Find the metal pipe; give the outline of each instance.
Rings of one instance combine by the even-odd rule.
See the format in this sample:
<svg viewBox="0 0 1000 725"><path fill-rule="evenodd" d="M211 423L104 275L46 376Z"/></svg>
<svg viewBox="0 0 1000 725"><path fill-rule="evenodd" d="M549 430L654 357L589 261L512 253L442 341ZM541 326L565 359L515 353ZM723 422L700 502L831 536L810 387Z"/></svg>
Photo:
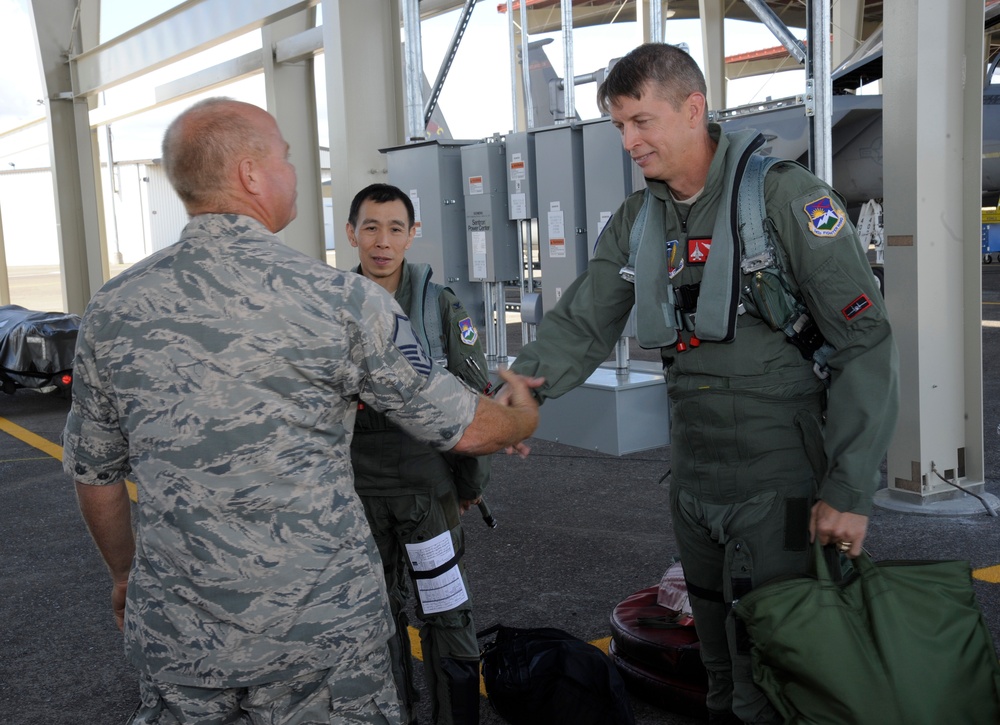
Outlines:
<svg viewBox="0 0 1000 725"><path fill-rule="evenodd" d="M486 345L485 356L488 363L495 363L497 358L497 332L494 320L494 315L496 308L496 301L494 295L494 290L492 284L486 281L482 281L482 286L484 301L485 323L485 331Z"/></svg>
<svg viewBox="0 0 1000 725"><path fill-rule="evenodd" d="M530 78L530 55L526 8L526 4L523 0L519 5L521 28L521 59L522 87L525 105L526 131L534 127L534 117Z"/></svg>
<svg viewBox="0 0 1000 725"><path fill-rule="evenodd" d="M800 64L805 62L806 54L801 42L795 38L782 21L767 4L764 0L744 0L744 2L765 26L770 30L786 49ZM829 15L829 6L827 10Z"/></svg>
<svg viewBox="0 0 1000 725"><path fill-rule="evenodd" d="M504 282L500 281L495 283L496 317L497 335L497 362L502 364L507 362L508 358L507 349L506 320L506 301L505 286Z"/></svg>
<svg viewBox="0 0 1000 725"><path fill-rule="evenodd" d="M618 341L616 345L616 374L623 375L628 374L630 367L630 359L629 342L627 337L623 336Z"/></svg>
<svg viewBox="0 0 1000 725"><path fill-rule="evenodd" d="M573 21L572 0L560 0L562 13L562 24L564 59L563 89L564 97L565 118L563 122L570 122L575 120L575 86L571 79L573 78Z"/></svg>
<svg viewBox="0 0 1000 725"><path fill-rule="evenodd" d="M424 112L422 95L423 75L422 52L419 7L418 0L400 0L400 8L403 21L404 41L404 86L406 129L407 138L410 142L425 140Z"/></svg>
<svg viewBox="0 0 1000 725"><path fill-rule="evenodd" d="M519 115L517 109L517 95L516 91L517 67L517 55L514 30L515 26L513 15L513 0L506 0L506 16L508 20L508 33L510 57L512 116L513 114L512 127L514 132L520 131L519 124Z"/></svg>
<svg viewBox="0 0 1000 725"><path fill-rule="evenodd" d="M661 0L650 0L649 5L650 29L650 42L657 43L661 43L663 39L663 34L662 9Z"/></svg>
<svg viewBox="0 0 1000 725"><path fill-rule="evenodd" d="M816 176L830 185L833 179L832 164L832 95L831 58L832 46L830 38L832 25L830 5L830 0L809 0L808 48L810 61L807 76L812 82L812 105L813 113L811 119L813 147L813 152L810 156L811 169Z"/></svg>

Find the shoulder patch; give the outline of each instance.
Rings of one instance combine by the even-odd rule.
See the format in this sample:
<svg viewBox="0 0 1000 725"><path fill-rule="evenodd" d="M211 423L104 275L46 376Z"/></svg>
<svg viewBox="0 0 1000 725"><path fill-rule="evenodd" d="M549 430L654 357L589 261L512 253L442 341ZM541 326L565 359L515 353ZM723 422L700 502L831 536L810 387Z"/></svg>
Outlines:
<svg viewBox="0 0 1000 725"><path fill-rule="evenodd" d="M823 196L804 205L803 209L808 221L807 227L814 236L821 237L833 237L843 228L847 217L846 213L836 205L830 196Z"/></svg>
<svg viewBox="0 0 1000 725"><path fill-rule="evenodd" d="M463 343L470 346L474 345L478 339L478 333L470 317L466 317L458 322L460 332L460 336Z"/></svg>
<svg viewBox="0 0 1000 725"><path fill-rule="evenodd" d="M418 372L426 377L430 374L432 364L428 356L417 338L407 317L397 313L395 317L395 323L392 341L394 345L413 367Z"/></svg>
<svg viewBox="0 0 1000 725"><path fill-rule="evenodd" d="M872 306L872 302L866 294L861 294L847 306L841 312L848 321L852 320L859 315Z"/></svg>

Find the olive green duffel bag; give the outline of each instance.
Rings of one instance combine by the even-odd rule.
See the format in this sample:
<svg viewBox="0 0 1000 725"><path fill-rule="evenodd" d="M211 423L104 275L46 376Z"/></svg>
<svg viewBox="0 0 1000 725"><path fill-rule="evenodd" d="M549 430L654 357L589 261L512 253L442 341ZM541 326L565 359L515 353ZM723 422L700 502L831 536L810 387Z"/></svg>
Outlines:
<svg viewBox="0 0 1000 725"><path fill-rule="evenodd" d="M875 563L864 553L854 561L854 571L841 581L834 581L821 547L816 543L816 576L802 576L766 583L744 596L734 605L734 614L745 623L752 642L753 677L787 723L826 725L938 725L945 723L968 725L997 725L1000 721L1000 663L974 595L970 564L963 561L888 561Z"/></svg>

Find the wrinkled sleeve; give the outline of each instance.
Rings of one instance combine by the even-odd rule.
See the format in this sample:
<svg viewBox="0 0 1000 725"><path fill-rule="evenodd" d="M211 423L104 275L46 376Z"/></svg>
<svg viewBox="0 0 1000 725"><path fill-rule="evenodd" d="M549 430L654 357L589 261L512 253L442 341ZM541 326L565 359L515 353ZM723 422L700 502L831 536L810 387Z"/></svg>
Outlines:
<svg viewBox="0 0 1000 725"><path fill-rule="evenodd" d="M112 398L110 384L102 378L96 355L95 329L100 327L99 312L84 316L78 336L74 367L72 403L63 434L63 467L65 472L81 483L93 485L107 485L119 482L129 476L128 441L119 424L118 414Z"/></svg>
<svg viewBox="0 0 1000 725"><path fill-rule="evenodd" d="M523 375L545 377L545 383L536 392L540 400L558 397L585 381L594 370L608 358L621 334L635 301L633 285L620 277L619 272L628 262L629 233L634 216L642 197L641 193L626 200L610 219L599 237L594 255L586 271L565 290L556 305L546 313L538 327L536 340L520 350L512 367L513 371Z"/></svg>
<svg viewBox="0 0 1000 725"><path fill-rule="evenodd" d="M898 356L882 295L840 197L802 168L779 165L779 174L768 182L780 181L777 205L768 207L803 299L825 339L836 349L829 359L830 381L825 432L826 473L819 486L819 497L837 510L868 515L880 480L880 466L894 431L898 414ZM813 219L827 204L844 216L842 225L831 234L837 223L831 221L818 233ZM781 174L794 175L782 180Z"/></svg>
<svg viewBox="0 0 1000 725"><path fill-rule="evenodd" d="M407 318L394 300L375 285L363 285L369 288L358 306L362 313L358 319L348 321L352 354L363 375L360 397L366 403L386 413L387 417L416 439L440 450L450 450L459 440L474 417L479 396L443 368L432 362L418 341Z"/></svg>

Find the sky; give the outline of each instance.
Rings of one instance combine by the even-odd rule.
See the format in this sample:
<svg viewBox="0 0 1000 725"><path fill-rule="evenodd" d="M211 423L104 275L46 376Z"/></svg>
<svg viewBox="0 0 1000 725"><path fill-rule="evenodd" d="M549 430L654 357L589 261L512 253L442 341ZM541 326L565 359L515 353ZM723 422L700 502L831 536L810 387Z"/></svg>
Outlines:
<svg viewBox="0 0 1000 725"><path fill-rule="evenodd" d="M510 51L506 16L496 12L496 2L484 2L477 5L438 102L455 138L482 138L512 130ZM13 163L20 167L48 165L43 133L19 134L19 144L30 148L11 156L12 138L4 144L3 132L44 116L39 100L43 95L27 0L0 0L0 28L4 29L5 42L0 46L0 169ZM574 75L581 75L606 67L610 59L621 56L641 41L636 23L620 24L574 30ZM193 102L189 100L112 124L117 161L156 158L163 127L185 106ZM144 92L164 79L183 76L199 68L259 47L259 33L253 33L210 52L208 59L196 58L108 93L107 100ZM805 75L798 71L731 82L728 89L730 106L802 93ZM102 39L110 38L177 4L180 0L104 0ZM426 76L433 82L455 29L458 10L422 22L423 63ZM726 55L779 45L770 32L757 24L726 21ZM686 43L692 55L702 64L701 25L695 20L667 20L665 42ZM227 95L263 105L263 82L262 75L221 91ZM575 87L577 108L582 118L598 117L594 83ZM546 48L553 67L562 76L563 62L561 32L538 35L555 39ZM326 121L325 105L320 108L320 119ZM805 31L792 30L800 38Z"/></svg>

